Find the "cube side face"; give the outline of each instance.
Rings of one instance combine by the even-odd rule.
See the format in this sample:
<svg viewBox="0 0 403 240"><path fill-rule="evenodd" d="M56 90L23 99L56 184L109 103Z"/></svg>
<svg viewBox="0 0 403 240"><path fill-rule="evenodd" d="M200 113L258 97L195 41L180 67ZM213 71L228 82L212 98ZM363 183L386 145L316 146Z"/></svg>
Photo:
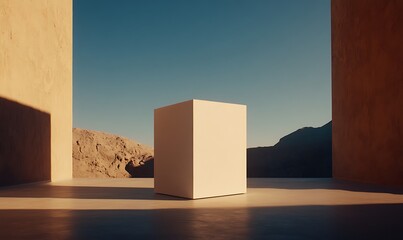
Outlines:
<svg viewBox="0 0 403 240"><path fill-rule="evenodd" d="M156 193L160 193L187 198L193 198L193 101L189 101L181 103L157 109L154 112L154 144L155 148L154 165L154 178L155 184L154 188Z"/></svg>
<svg viewBox="0 0 403 240"><path fill-rule="evenodd" d="M196 100L194 103L193 135L194 147L193 180L193 192L194 198L201 198L246 193L246 146L247 142L246 115L246 106L244 105L200 101Z"/></svg>

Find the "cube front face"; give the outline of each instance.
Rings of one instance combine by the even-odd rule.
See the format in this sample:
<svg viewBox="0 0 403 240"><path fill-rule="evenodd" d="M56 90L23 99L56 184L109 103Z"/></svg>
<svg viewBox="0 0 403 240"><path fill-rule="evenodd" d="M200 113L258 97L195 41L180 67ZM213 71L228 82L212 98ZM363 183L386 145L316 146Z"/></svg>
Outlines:
<svg viewBox="0 0 403 240"><path fill-rule="evenodd" d="M154 172L155 182L155 192L193 199L244 193L246 193L246 105L241 105L215 102L200 100L189 101L161 108L155 110L155 141L155 168Z"/></svg>
<svg viewBox="0 0 403 240"><path fill-rule="evenodd" d="M243 193L246 193L246 106L242 105L196 100L194 101L193 138L194 145L193 160L193 189L194 198L200 198Z"/></svg>

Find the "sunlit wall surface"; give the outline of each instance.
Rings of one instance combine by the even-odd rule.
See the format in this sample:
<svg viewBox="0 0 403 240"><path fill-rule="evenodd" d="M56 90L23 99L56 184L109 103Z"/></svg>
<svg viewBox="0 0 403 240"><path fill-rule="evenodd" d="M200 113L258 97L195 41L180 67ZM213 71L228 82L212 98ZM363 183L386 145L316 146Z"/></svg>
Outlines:
<svg viewBox="0 0 403 240"><path fill-rule="evenodd" d="M72 174L72 162L71 158L72 146L72 49L72 0L40 0L30 1L0 0L0 136L0 183L9 184L45 180L54 180L70 178ZM3 177L8 179L6 183ZM14 180L10 181L11 176Z"/></svg>
<svg viewBox="0 0 403 240"><path fill-rule="evenodd" d="M403 1L332 0L332 71L333 111L333 176L337 178L381 184L396 185L403 185L403 148L402 144L403 108L403 73L402 62L403 50L402 46L403 38L402 24L403 20Z"/></svg>

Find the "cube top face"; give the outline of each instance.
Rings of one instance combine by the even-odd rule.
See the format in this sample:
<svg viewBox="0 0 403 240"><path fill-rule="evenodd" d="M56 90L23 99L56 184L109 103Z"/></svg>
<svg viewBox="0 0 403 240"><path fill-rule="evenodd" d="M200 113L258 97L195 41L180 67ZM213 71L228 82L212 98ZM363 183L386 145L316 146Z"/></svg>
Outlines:
<svg viewBox="0 0 403 240"><path fill-rule="evenodd" d="M246 106L242 105L199 100L192 100L160 108L155 110L154 130L155 156L154 171L156 192L193 199L243 193L246 191Z"/></svg>

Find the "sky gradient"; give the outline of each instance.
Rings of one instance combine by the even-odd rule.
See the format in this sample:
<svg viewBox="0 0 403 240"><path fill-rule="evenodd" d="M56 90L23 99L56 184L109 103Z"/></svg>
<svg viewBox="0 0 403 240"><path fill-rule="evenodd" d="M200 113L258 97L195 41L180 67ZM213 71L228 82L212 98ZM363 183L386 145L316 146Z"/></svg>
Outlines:
<svg viewBox="0 0 403 240"><path fill-rule="evenodd" d="M125 136L149 145L153 146L153 109L190 99L201 99L246 104L248 108L248 146L272 146L282 137L304 126L322 126L331 120L330 15L330 0L265 0L261 1L209 0L180 1L130 0L87 0L74 2L73 63L73 127L97 130Z"/></svg>

